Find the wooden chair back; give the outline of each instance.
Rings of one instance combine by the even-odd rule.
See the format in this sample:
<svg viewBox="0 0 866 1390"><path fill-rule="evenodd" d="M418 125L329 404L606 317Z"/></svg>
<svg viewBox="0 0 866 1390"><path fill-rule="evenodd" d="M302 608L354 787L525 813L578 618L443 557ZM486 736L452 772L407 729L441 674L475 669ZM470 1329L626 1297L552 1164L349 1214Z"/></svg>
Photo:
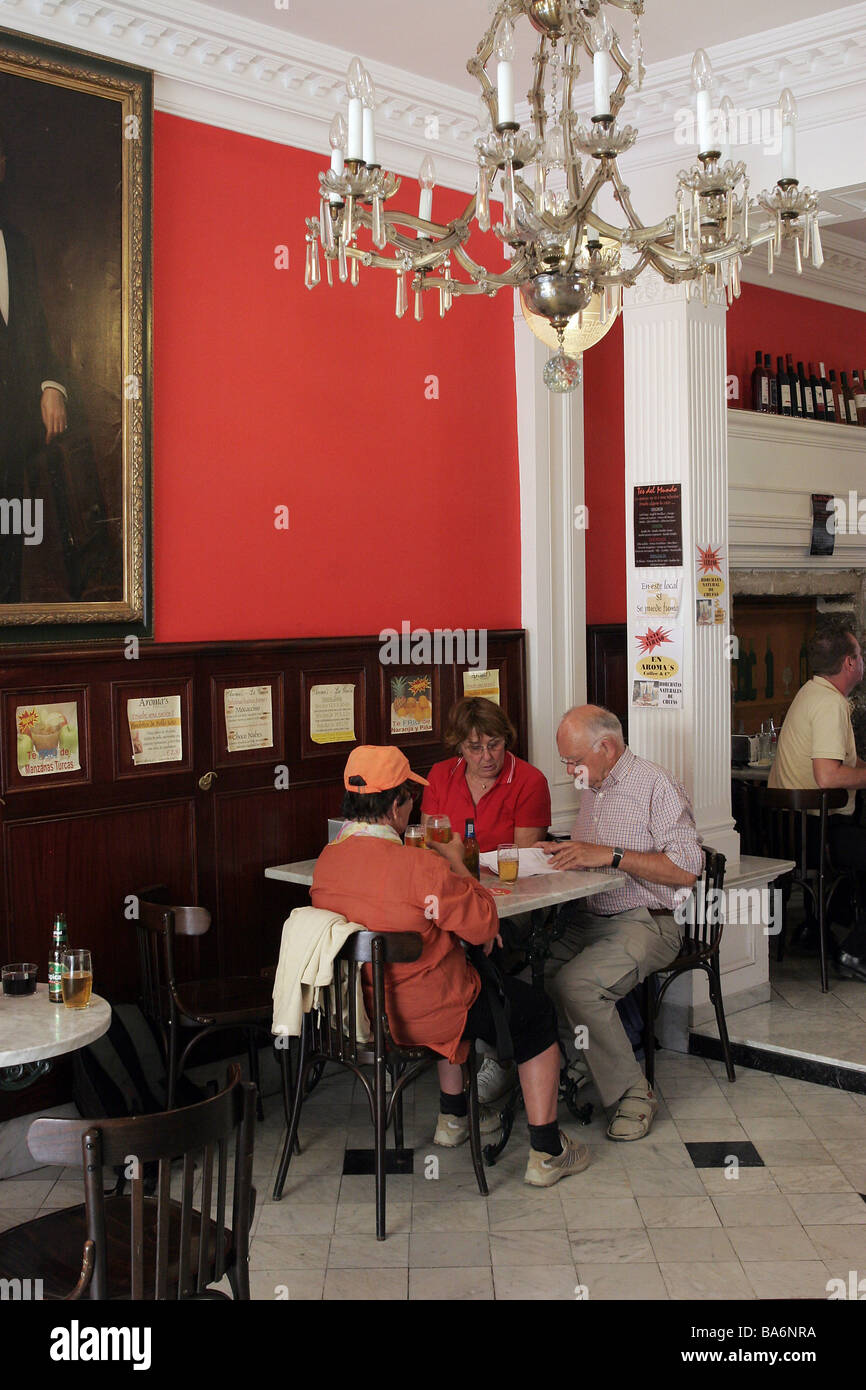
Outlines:
<svg viewBox="0 0 866 1390"><path fill-rule="evenodd" d="M695 884L678 915L683 919L685 940L684 948L699 948L703 955L715 954L719 948L724 923L723 902L723 891L726 862L726 856L704 845L704 872Z"/></svg>
<svg viewBox="0 0 866 1390"><path fill-rule="evenodd" d="M229 1068L226 1090L193 1106L141 1117L99 1120L50 1118L37 1119L28 1130L28 1145L34 1158L42 1164L72 1166L83 1161L87 1239L93 1243L93 1269L89 1290L91 1298L180 1299L208 1296L205 1291L227 1273L241 1291L237 1296L249 1296L247 1268L250 1226L255 1195L252 1186L255 1101L255 1087L241 1082L241 1070L235 1063ZM104 1180L119 1165L131 1183L129 1197L118 1198L104 1193ZM171 1200L172 1160L182 1160L180 1203ZM157 1165L156 1197L144 1196L146 1165ZM230 1248L225 1241L230 1161L233 1165ZM118 1288L112 1288L111 1272L123 1268ZM196 1167L200 1174L199 1197L194 1201ZM125 1227L125 1239L119 1238L119 1226Z"/></svg>
<svg viewBox="0 0 866 1390"><path fill-rule="evenodd" d="M211 924L211 914L204 907L171 905L139 898L138 907L139 915L136 921L141 1005L145 1014L162 1028L168 1020L174 1022L174 1012L179 1003L177 985L174 946L174 936L199 937L207 933Z"/></svg>
<svg viewBox="0 0 866 1390"><path fill-rule="evenodd" d="M361 1066L379 1037L384 1048L393 1044L388 1023L385 998L385 965L409 963L419 960L422 950L422 939L419 933L379 933L359 931L348 938L335 961L333 985L322 990L322 1008L311 1016L312 1049L337 1062ZM358 1012L357 1008L359 972L365 963L372 966L373 1013L369 1020L374 1035L366 1047L358 1041Z"/></svg>

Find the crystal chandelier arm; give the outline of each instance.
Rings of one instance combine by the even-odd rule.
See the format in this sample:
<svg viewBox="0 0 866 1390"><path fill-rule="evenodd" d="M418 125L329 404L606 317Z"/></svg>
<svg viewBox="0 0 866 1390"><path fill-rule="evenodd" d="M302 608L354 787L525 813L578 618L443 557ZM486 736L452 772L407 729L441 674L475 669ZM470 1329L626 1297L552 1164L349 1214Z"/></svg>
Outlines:
<svg viewBox="0 0 866 1390"><path fill-rule="evenodd" d="M570 121L564 120L562 126L566 155L566 170L569 196L574 203L579 203L582 190L582 168L580 159L575 150L573 140L573 129ZM577 45L569 42L565 48L563 66L563 112L572 111L574 77L580 72L579 66L576 62L577 54Z"/></svg>
<svg viewBox="0 0 866 1390"><path fill-rule="evenodd" d="M545 133L547 115L545 107L545 83L546 67L549 60L548 48L549 42L546 36L542 36L536 52L533 56L533 62L535 66L535 76L529 96L532 123L535 136L543 144Z"/></svg>
<svg viewBox="0 0 866 1390"><path fill-rule="evenodd" d="M453 254L458 263L465 269L475 282L480 282L480 288L484 291L484 285L500 287L516 287L525 280L526 257L524 252L520 251L516 254L508 271L500 273L494 273L474 261L461 247L456 247Z"/></svg>
<svg viewBox="0 0 866 1390"><path fill-rule="evenodd" d="M497 90L487 74L485 68L495 49L500 24L524 13L524 0L502 0L494 15L489 28L478 44L475 56L467 61L467 71L479 81L482 89L482 96L490 113L491 123L495 129L499 119Z"/></svg>

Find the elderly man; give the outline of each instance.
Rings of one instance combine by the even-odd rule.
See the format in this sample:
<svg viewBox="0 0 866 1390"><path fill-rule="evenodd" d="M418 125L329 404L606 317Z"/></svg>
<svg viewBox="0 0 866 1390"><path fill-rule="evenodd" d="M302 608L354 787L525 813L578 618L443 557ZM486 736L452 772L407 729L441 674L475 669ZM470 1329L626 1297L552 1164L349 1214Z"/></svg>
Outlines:
<svg viewBox="0 0 866 1390"><path fill-rule="evenodd" d="M594 705L571 709L562 719L556 736L560 757L584 791L570 842L543 845L558 869L618 868L627 878L626 885L567 906L568 924L551 960L548 989L573 1038L577 1029L586 1028L586 1059L603 1104L612 1109L607 1135L611 1140L638 1141L649 1132L658 1104L635 1058L615 1005L649 974L668 965L678 954L682 934L673 916L678 890L691 888L704 867L701 847L686 790L662 768L637 756L625 745L621 724L612 712Z"/></svg>
<svg viewBox="0 0 866 1390"><path fill-rule="evenodd" d="M800 688L785 717L778 742L777 755L769 777L769 787L787 789L843 788L849 791L847 804L830 814L828 836L831 857L835 865L860 869L859 920L836 955L836 968L843 977L866 981L866 829L854 821L857 788L866 788L866 763L857 756L848 697L864 676L864 660L859 643L848 621L835 619L820 623L809 645L809 661L814 676ZM811 847L817 856L817 831Z"/></svg>

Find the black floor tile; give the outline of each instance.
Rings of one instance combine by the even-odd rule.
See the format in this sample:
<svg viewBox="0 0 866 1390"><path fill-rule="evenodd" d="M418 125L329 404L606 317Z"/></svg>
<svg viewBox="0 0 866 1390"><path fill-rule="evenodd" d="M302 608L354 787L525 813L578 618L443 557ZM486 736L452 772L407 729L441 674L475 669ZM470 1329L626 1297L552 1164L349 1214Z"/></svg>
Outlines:
<svg viewBox="0 0 866 1390"><path fill-rule="evenodd" d="M371 1149L346 1149L344 1158L343 1175L373 1175L375 1171L375 1151ZM389 1148L386 1152L386 1174L412 1174L414 1170L414 1149L393 1150Z"/></svg>
<svg viewBox="0 0 866 1390"><path fill-rule="evenodd" d="M685 1145L696 1168L723 1168L732 1156L736 1158L742 1167L756 1167L765 1166L754 1145L749 1141L718 1141L716 1142L692 1142Z"/></svg>

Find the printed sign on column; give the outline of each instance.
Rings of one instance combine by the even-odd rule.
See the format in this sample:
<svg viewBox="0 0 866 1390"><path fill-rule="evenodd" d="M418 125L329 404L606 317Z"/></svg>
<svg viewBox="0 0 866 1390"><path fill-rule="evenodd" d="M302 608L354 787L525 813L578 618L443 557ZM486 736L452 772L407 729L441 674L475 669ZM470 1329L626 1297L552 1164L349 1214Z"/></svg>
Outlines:
<svg viewBox="0 0 866 1390"><path fill-rule="evenodd" d="M643 620L637 624L635 635L636 650L632 653L632 707L681 708L683 703L682 671L683 667L683 629L669 622L654 623Z"/></svg>
<svg viewBox="0 0 866 1390"><path fill-rule="evenodd" d="M728 583L727 562L723 544L697 546L696 573L696 621L699 626L725 625L727 617L727 593Z"/></svg>

